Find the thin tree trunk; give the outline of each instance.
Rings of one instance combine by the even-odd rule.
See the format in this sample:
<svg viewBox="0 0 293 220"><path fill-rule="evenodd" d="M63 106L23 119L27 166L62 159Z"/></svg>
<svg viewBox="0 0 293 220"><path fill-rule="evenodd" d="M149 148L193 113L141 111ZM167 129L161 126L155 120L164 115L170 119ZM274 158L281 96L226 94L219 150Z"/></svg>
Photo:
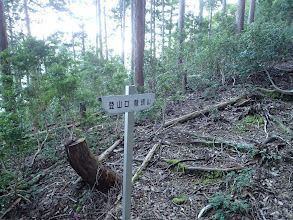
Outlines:
<svg viewBox="0 0 293 220"><path fill-rule="evenodd" d="M131 70L133 74L133 77L134 75L134 66L135 52L135 48L134 50L135 44L135 37L134 20L134 10L135 4L134 0L131 0L131 34L132 32L131 37L132 46L131 49ZM132 76L131 83L133 86L134 84L134 77L133 78Z"/></svg>
<svg viewBox="0 0 293 220"><path fill-rule="evenodd" d="M76 56L75 45L75 40L74 33L72 30L72 43L73 57L74 62L76 60Z"/></svg>
<svg viewBox="0 0 293 220"><path fill-rule="evenodd" d="M10 45L12 49L14 46L14 41L13 28L12 19L10 15L10 11L8 9L8 15L9 23L9 27L10 39L11 45Z"/></svg>
<svg viewBox="0 0 293 220"><path fill-rule="evenodd" d="M212 26L212 20L213 12L213 8L212 1L210 7L209 22L208 35L208 39L210 39Z"/></svg>
<svg viewBox="0 0 293 220"><path fill-rule="evenodd" d="M151 54L152 56L153 42L153 0L151 0L150 13L150 48Z"/></svg>
<svg viewBox="0 0 293 220"><path fill-rule="evenodd" d="M187 80L187 76L185 71L184 71L183 64L182 54L183 50L182 48L182 44L184 40L183 30L184 24L185 5L185 0L180 0L179 17L178 27L179 29L178 42L179 52L179 56L177 60L177 62L179 69L180 72L184 72L182 78L182 90L185 91L186 91Z"/></svg>
<svg viewBox="0 0 293 220"><path fill-rule="evenodd" d="M244 28L244 23L245 7L245 0L238 0L237 7L236 22L237 30L240 34L241 30L242 32Z"/></svg>
<svg viewBox="0 0 293 220"><path fill-rule="evenodd" d="M100 54L99 53L99 29L98 25L99 27L98 22L99 22L98 15L98 2L99 1L95 0L95 14L96 26L96 30L95 28L96 32L96 43L95 41L96 45L96 55Z"/></svg>
<svg viewBox="0 0 293 220"><path fill-rule="evenodd" d="M27 32L27 33L30 38L31 34L30 21L30 20L27 1L28 0L24 0L24 5L25 17Z"/></svg>
<svg viewBox="0 0 293 220"><path fill-rule="evenodd" d="M154 57L156 57L156 0L154 0L154 6L153 4L154 9L153 16L153 47Z"/></svg>
<svg viewBox="0 0 293 220"><path fill-rule="evenodd" d="M134 22L134 82L139 92L143 92L144 83L143 66L143 62L145 41L145 0L134 0L134 18L133 16Z"/></svg>
<svg viewBox="0 0 293 220"><path fill-rule="evenodd" d="M14 97L12 96L11 95L13 91L13 78L10 69L8 61L7 56L5 53L0 56L0 60L2 80L3 91L2 95L4 103L5 109L7 112L11 112L13 110L14 106ZM3 0L0 0L0 53L6 50L8 50L8 38L6 28L7 28L6 24L4 6Z"/></svg>
<svg viewBox="0 0 293 220"><path fill-rule="evenodd" d="M254 22L255 12L255 8L256 0L250 0L250 6L249 10L248 23L249 24L253 22Z"/></svg>
<svg viewBox="0 0 293 220"><path fill-rule="evenodd" d="M164 59L164 47L165 41L164 36L165 38L164 34L165 30L165 20L164 16L165 10L165 4L164 0L162 0L162 59Z"/></svg>
<svg viewBox="0 0 293 220"><path fill-rule="evenodd" d="M225 14L226 8L226 0L222 0L222 13Z"/></svg>
<svg viewBox="0 0 293 220"><path fill-rule="evenodd" d="M173 15L173 4L171 5L170 18L169 22L170 24L168 36L169 40L168 38L168 47L171 48L171 41L172 29Z"/></svg>
<svg viewBox="0 0 293 220"><path fill-rule="evenodd" d="M106 0L104 0L104 5L103 9L104 15L104 23L105 39L105 48L106 58L108 61L108 46L107 31L107 26L106 11L106 5L105 7Z"/></svg>
<svg viewBox="0 0 293 220"><path fill-rule="evenodd" d="M125 25L126 9L126 0L122 0L123 2L123 10L122 25L122 32L121 36L122 44L122 51L121 55L123 63L124 65L125 61Z"/></svg>
<svg viewBox="0 0 293 220"><path fill-rule="evenodd" d="M202 22L203 18L203 6L204 8L203 0L199 0L199 9L198 24L198 31L202 30L201 29Z"/></svg>
<svg viewBox="0 0 293 220"><path fill-rule="evenodd" d="M82 28L82 52L84 56L85 54L85 32L84 27L85 25L83 21L81 28Z"/></svg>
<svg viewBox="0 0 293 220"><path fill-rule="evenodd" d="M101 16L101 7L100 0L98 0L98 12L99 28L99 42L100 54L100 58L104 57L103 56L103 51L102 38L103 40L102 35L102 31Z"/></svg>

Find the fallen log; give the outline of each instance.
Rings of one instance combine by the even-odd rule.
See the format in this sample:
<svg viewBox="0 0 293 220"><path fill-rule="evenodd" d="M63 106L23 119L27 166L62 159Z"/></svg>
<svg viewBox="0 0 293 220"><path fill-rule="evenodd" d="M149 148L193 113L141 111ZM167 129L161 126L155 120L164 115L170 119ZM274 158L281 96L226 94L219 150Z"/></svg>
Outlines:
<svg viewBox="0 0 293 220"><path fill-rule="evenodd" d="M226 106L235 104L236 103L243 100L246 96L244 95L234 98L229 100L225 102L219 103L215 105L207 107L201 110L194 112L191 113L169 121L164 124L163 127L167 127L176 123L182 123L195 118L199 117L203 115L206 115L212 111L216 109L219 110L224 109Z"/></svg>
<svg viewBox="0 0 293 220"><path fill-rule="evenodd" d="M93 187L102 192L106 192L117 183L121 183L122 179L120 175L116 174L115 172L108 168L102 165L102 163L96 159L88 147L86 142L83 138L75 141L71 141L65 144L65 148L68 158L68 160L73 169L77 172L77 174L81 176L84 181Z"/></svg>

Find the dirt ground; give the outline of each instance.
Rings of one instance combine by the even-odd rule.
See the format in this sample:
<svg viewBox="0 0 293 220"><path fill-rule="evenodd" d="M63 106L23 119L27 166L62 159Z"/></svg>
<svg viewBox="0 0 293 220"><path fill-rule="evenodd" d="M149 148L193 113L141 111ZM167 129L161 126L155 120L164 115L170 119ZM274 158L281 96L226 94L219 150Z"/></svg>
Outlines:
<svg viewBox="0 0 293 220"><path fill-rule="evenodd" d="M255 87L259 86L272 89L265 75L248 79L253 86L244 85L226 86L213 92L209 97L202 91L195 92L174 100L167 100L164 115L164 121L160 119L151 122L137 123L135 127L135 143L133 159L133 173L137 170L152 147L156 144L160 145L147 167L133 185L132 198L132 219L197 219L198 214L203 208L212 203L214 208L205 213L201 219L211 219L220 218L221 212L228 219L285 219L293 219L293 148L292 133L288 134L277 122L267 115L271 115L281 121L286 128L293 130L293 102L274 99L267 95L260 96L255 95L245 99L240 103L229 105L224 110L211 109L209 114L167 127L162 126L164 122L244 94L252 94ZM122 186L117 186L107 194L103 194L85 184L78 190L73 183L79 178L67 161L63 145L53 149L62 158L52 162L44 156L39 156L36 160L33 168L35 173L41 174L33 187L29 189L29 197L22 199L4 218L13 219L104 219L113 207ZM120 144L104 163L119 174L123 173L123 144ZM280 77L279 72L272 72L272 80L278 79L277 86L286 89L293 89L293 73L288 73ZM121 210L111 212L112 219L121 219ZM185 160L180 164L174 165L170 164L170 159ZM219 171L220 169L235 168L246 168L239 171ZM197 168L210 168L210 171L198 170ZM182 202L176 202L175 198L184 198ZM121 120L120 132L123 132L123 121ZM97 155L111 145L97 151ZM215 208L215 201L222 204ZM245 204L250 205L246 210ZM268 137L275 137L269 141Z"/></svg>

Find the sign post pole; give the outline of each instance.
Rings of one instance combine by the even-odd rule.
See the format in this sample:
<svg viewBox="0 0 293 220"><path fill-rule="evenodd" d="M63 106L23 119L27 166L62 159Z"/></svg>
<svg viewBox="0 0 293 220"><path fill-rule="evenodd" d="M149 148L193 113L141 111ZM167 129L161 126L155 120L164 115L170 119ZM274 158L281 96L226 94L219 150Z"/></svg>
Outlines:
<svg viewBox="0 0 293 220"><path fill-rule="evenodd" d="M131 183L132 177L132 169L133 143L134 121L134 112L125 112L125 124L124 145L124 157L123 178L123 202L122 200L123 207L122 214L123 220L128 220L130 219L131 211L131 199L132 181ZM135 86L126 86L126 95L131 95L135 94Z"/></svg>
<svg viewBox="0 0 293 220"><path fill-rule="evenodd" d="M155 93L135 94L135 86L126 86L126 95L106 96L102 97L102 106L108 113L113 114L125 113L125 122L124 145L124 157L123 180L123 201L122 199L123 207L122 212L123 220L130 220L131 214L131 201L132 179L132 165L133 147L134 117L134 111L141 111L150 108L153 104L155 100Z"/></svg>

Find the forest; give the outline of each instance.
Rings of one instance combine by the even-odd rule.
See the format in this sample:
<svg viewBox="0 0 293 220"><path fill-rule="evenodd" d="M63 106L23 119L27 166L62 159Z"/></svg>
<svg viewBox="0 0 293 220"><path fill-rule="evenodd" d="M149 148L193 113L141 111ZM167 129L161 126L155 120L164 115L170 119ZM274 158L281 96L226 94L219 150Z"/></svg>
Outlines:
<svg viewBox="0 0 293 220"><path fill-rule="evenodd" d="M0 219L222 219L241 219L280 220L293 219L293 26L293 0L103 0L41 0L0 0ZM127 117L122 114L109 114L103 109L102 102L104 96L125 94L126 86L134 85L136 94L155 93L155 101L149 109L134 113L133 152L130 166L132 170L130 182L131 198L127 204L130 209L129 217L124 212L123 176L124 168L124 123Z"/></svg>

